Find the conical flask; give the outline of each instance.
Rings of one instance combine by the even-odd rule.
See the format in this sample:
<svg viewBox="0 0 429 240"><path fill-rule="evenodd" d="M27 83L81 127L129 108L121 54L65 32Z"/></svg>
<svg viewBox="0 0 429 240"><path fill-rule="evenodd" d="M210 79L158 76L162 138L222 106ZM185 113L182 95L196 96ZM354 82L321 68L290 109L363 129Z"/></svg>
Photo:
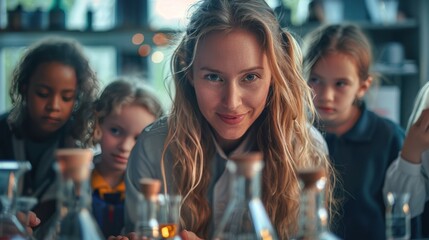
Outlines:
<svg viewBox="0 0 429 240"><path fill-rule="evenodd" d="M157 217L158 209L159 209L158 196L160 190L161 184L159 180L147 178L142 178L140 181L140 189L142 194L142 198L140 199L140 203L138 207L138 220L136 224L136 234L138 240L153 240L160 239L159 224Z"/></svg>
<svg viewBox="0 0 429 240"><path fill-rule="evenodd" d="M24 226L20 223L16 217L17 184L25 172L31 169L31 165L28 161L5 160L0 160L0 191L1 206L2 208L0 216L0 239L29 239Z"/></svg>
<svg viewBox="0 0 429 240"><path fill-rule="evenodd" d="M226 166L233 178L230 190L230 194L231 198L224 214L219 224L216 228L214 236L215 240L233 239L240 240L268 240L278 239L277 234L272 225L260 198L260 193L261 189L260 184L260 177L263 166L263 154L259 152L253 152L248 154L232 157Z"/></svg>
<svg viewBox="0 0 429 240"><path fill-rule="evenodd" d="M56 151L57 162L55 167L60 177L60 184L58 196L59 200L57 221L53 223L52 228L48 235L48 239L55 239L70 240L74 239L87 240L92 240L105 239L99 228L95 220L89 211L89 207L91 202L91 197L89 181L93 155L92 150L88 149L61 149Z"/></svg>
<svg viewBox="0 0 429 240"><path fill-rule="evenodd" d="M305 169L298 170L298 176L300 183L301 192L300 197L300 205L299 214L298 231L297 235L292 239L301 240L338 240L339 238L329 231L328 226L329 217L328 212L325 207L325 199L324 195L327 178L323 168L311 168Z"/></svg>

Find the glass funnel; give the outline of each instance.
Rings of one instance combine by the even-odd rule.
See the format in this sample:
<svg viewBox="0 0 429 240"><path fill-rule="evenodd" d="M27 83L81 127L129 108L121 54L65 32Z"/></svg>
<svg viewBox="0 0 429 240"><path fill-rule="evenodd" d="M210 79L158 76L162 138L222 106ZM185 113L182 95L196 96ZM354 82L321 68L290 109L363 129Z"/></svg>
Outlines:
<svg viewBox="0 0 429 240"><path fill-rule="evenodd" d="M214 236L215 240L231 239L244 240L268 240L278 239L277 234L272 225L260 198L260 174L263 167L263 154L259 152L255 152L237 156L227 162L227 168L231 173L233 177L230 192L231 199L228 204L225 213L216 229Z"/></svg>
<svg viewBox="0 0 429 240"><path fill-rule="evenodd" d="M17 186L19 180L27 170L28 172L31 168L31 164L27 161L5 160L0 160L0 197L1 203L0 226L0 239L26 239L28 235L26 232L25 228L18 220L16 216L16 208Z"/></svg>
<svg viewBox="0 0 429 240"><path fill-rule="evenodd" d="M298 170L298 176L300 183L301 190L300 199L298 230L297 236L292 239L301 240L337 240L338 238L328 230L328 212L325 206L325 202L324 192L327 179L323 168L311 168L309 169L304 169Z"/></svg>
<svg viewBox="0 0 429 240"><path fill-rule="evenodd" d="M96 222L93 218L89 210L91 199L89 180L92 164L93 152L89 149L61 149L56 152L57 161L55 168L59 176L60 188L58 194L59 204L57 211L57 221L50 227L52 228L47 237L49 239L59 239L70 240L68 239L93 240L104 239L104 238Z"/></svg>

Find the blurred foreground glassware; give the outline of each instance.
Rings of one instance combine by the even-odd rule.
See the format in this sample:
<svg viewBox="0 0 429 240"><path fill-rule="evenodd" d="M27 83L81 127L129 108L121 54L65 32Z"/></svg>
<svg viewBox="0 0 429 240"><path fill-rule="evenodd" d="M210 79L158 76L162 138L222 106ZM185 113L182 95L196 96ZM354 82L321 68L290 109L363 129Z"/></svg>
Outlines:
<svg viewBox="0 0 429 240"><path fill-rule="evenodd" d="M410 239L411 235L411 219L409 205L409 201L410 197L409 193L395 193L389 192L386 197L386 240L405 240Z"/></svg>
<svg viewBox="0 0 429 240"><path fill-rule="evenodd" d="M325 187L327 180L323 168L312 168L310 169L306 169L298 170L298 176L300 183L301 192L300 197L299 219L298 226L298 231L297 236L292 239L301 240L335 240L339 239L332 233L328 229L329 214L325 207L325 202L326 204L324 193Z"/></svg>
<svg viewBox="0 0 429 240"><path fill-rule="evenodd" d="M180 226L179 228L180 216L180 209L182 198L180 195L166 194L161 194L157 197L159 197L159 209L158 216L159 230L161 238L160 239L176 240L180 240L182 238L179 236Z"/></svg>
<svg viewBox="0 0 429 240"><path fill-rule="evenodd" d="M28 235L25 228L19 221L16 216L16 208L17 188L17 184L25 172L31 170L31 165L28 161L5 160L0 160L0 197L2 209L0 215L0 239L27 239Z"/></svg>
<svg viewBox="0 0 429 240"><path fill-rule="evenodd" d="M263 154L259 152L254 152L234 157L225 165L233 177L230 192L231 199L221 220L214 234L214 240L221 240L228 239L271 240L278 239L277 234L272 225L260 198L260 193L261 189L260 184L260 174L263 167Z"/></svg>
<svg viewBox="0 0 429 240"><path fill-rule="evenodd" d="M161 184L159 180L147 178L142 178L140 181L140 189L143 196L138 207L138 220L136 224L136 231L137 239L142 240L155 240L160 239L159 226L157 215L159 209L158 196L160 190Z"/></svg>
<svg viewBox="0 0 429 240"><path fill-rule="evenodd" d="M88 210L91 202L91 197L89 179L92 166L92 162L93 154L91 149L61 149L56 152L57 161L55 168L59 175L60 183L60 189L58 193L58 199L59 201L57 221L53 223L46 239L55 239L70 240L74 239L87 240L92 240L105 239L92 215Z"/></svg>

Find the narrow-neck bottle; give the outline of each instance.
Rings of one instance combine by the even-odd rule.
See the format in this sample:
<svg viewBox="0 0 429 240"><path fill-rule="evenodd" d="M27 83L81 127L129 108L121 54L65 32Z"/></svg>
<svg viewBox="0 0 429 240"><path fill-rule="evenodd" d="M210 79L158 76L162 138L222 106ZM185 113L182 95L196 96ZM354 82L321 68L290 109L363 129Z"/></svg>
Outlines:
<svg viewBox="0 0 429 240"><path fill-rule="evenodd" d="M142 194L138 208L138 220L136 224L136 229L137 239L153 240L160 239L159 224L157 217L158 205L158 196L160 189L161 184L159 180L146 178L142 178L140 181L140 189Z"/></svg>
<svg viewBox="0 0 429 240"><path fill-rule="evenodd" d="M256 152L233 157L227 164L227 168L233 176L230 191L231 198L219 224L216 228L214 236L215 240L231 239L243 240L245 239L258 240L260 239L269 240L277 239L277 234L272 225L260 198L260 190L261 192L260 179L261 171L263 167L263 157L262 153Z"/></svg>
<svg viewBox="0 0 429 240"><path fill-rule="evenodd" d="M59 202L57 211L57 219L52 225L49 233L46 239L63 239L100 240L104 238L97 224L89 210L91 202L91 197L89 181L90 173L92 165L92 151L89 149L61 149L56 152L57 159L56 168L59 174L60 184L58 195Z"/></svg>
<svg viewBox="0 0 429 240"><path fill-rule="evenodd" d="M299 240L337 240L338 238L328 230L329 215L325 205L325 201L324 192L327 179L325 175L325 171L321 168L314 168L310 169L298 170L298 177L300 181L301 192L300 197L299 219L298 226L298 233L294 239Z"/></svg>
<svg viewBox="0 0 429 240"><path fill-rule="evenodd" d="M49 11L49 29L52 30L65 30L66 28L66 14L64 9L63 8L62 4L62 0L54 0L54 2L50 10Z"/></svg>

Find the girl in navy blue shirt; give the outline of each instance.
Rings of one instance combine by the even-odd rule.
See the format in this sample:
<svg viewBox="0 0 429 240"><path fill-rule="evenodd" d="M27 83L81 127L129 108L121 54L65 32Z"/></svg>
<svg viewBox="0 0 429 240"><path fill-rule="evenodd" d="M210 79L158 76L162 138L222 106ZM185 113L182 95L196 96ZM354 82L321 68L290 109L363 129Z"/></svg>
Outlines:
<svg viewBox="0 0 429 240"><path fill-rule="evenodd" d="M304 67L308 83L315 93L314 101L319 117L319 128L325 135L329 150L330 157L340 182L334 190L336 196L340 203L337 213L333 219L332 231L343 239L385 239L385 208L382 190L385 174L388 166L396 158L404 140L404 132L399 125L368 110L362 100L374 80L369 71L372 59L370 43L362 31L356 25L331 25L321 27L310 34L306 40L305 45Z"/></svg>

